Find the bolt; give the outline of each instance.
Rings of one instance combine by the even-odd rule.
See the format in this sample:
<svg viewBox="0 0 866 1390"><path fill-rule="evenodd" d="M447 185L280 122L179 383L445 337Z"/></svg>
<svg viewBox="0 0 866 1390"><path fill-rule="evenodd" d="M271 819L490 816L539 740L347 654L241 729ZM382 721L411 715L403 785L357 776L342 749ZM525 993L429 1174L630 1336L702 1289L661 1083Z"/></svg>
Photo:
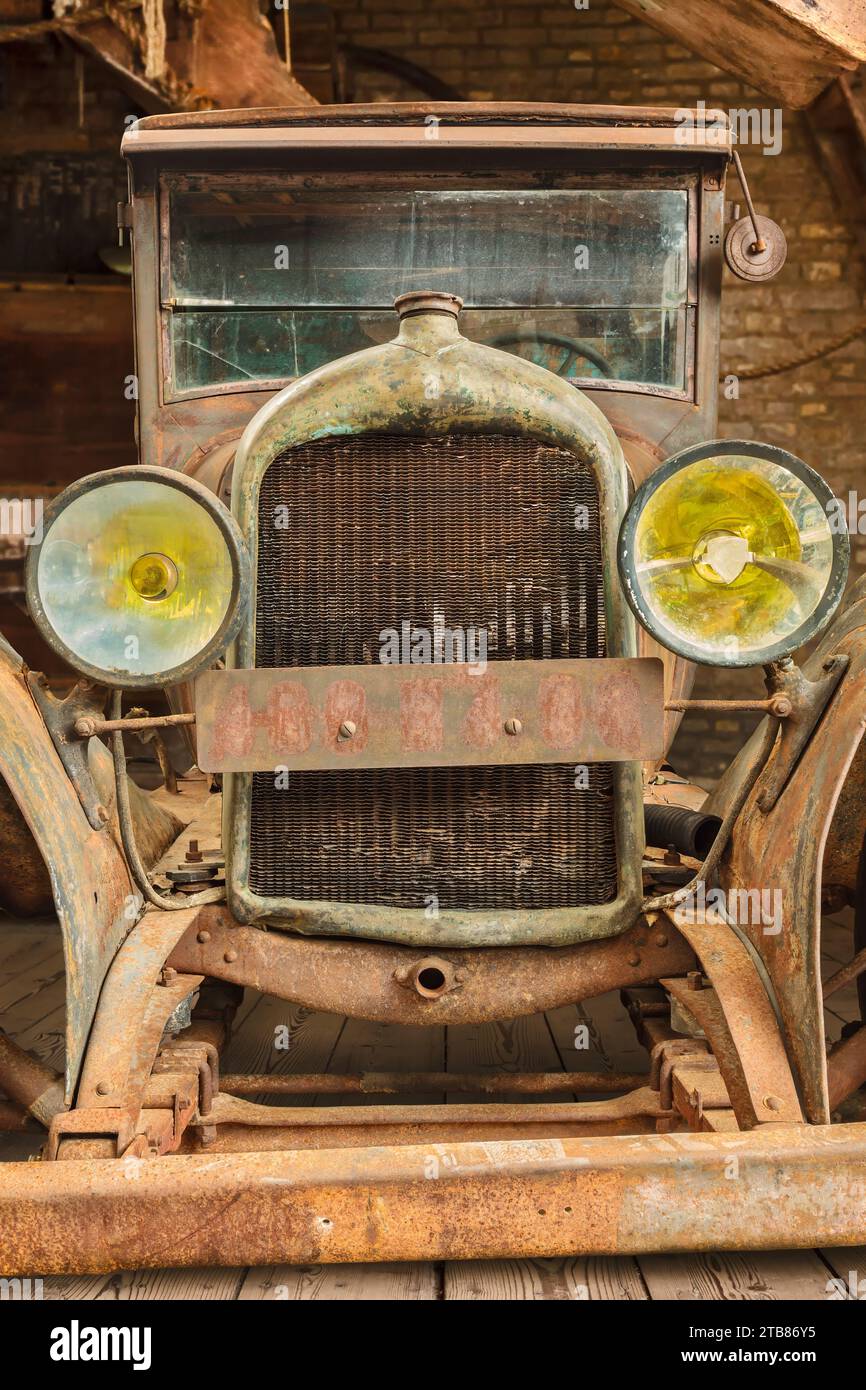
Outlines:
<svg viewBox="0 0 866 1390"><path fill-rule="evenodd" d="M95 818L100 825L104 826L109 821L110 817L109 813L106 807L101 804L97 804L94 809Z"/></svg>
<svg viewBox="0 0 866 1390"><path fill-rule="evenodd" d="M83 717L76 720L74 724L74 731L81 737L87 738L95 735L95 721L91 718Z"/></svg>
<svg viewBox="0 0 866 1390"><path fill-rule="evenodd" d="M687 973L687 980L689 991L698 991L703 989L703 977L701 971L692 971Z"/></svg>
<svg viewBox="0 0 866 1390"><path fill-rule="evenodd" d="M670 843L667 847L663 860L664 863L670 865L679 865L681 862L681 857L674 844Z"/></svg>
<svg viewBox="0 0 866 1390"><path fill-rule="evenodd" d="M177 976L177 972L174 968L166 966L161 971L159 979L159 983L163 986L171 986L174 982Z"/></svg>
<svg viewBox="0 0 866 1390"><path fill-rule="evenodd" d="M342 740L347 740L353 738L356 732L357 727L354 721L348 720L344 720L340 725L338 733L338 737Z"/></svg>
<svg viewBox="0 0 866 1390"><path fill-rule="evenodd" d="M513 736L519 735L522 731L522 723L520 719L512 717L506 720L504 726L506 734Z"/></svg>
<svg viewBox="0 0 866 1390"><path fill-rule="evenodd" d="M780 718L786 718L791 714L793 707L792 701L788 696L782 695L777 695L770 700L769 712L775 717Z"/></svg>
<svg viewBox="0 0 866 1390"><path fill-rule="evenodd" d="M96 1084L96 1093L101 1096L106 1096L109 1092L109 1084L101 1081Z"/></svg>
<svg viewBox="0 0 866 1390"><path fill-rule="evenodd" d="M224 961L227 963L232 963L238 959L238 952L234 949L228 949L224 954Z"/></svg>
<svg viewBox="0 0 866 1390"><path fill-rule="evenodd" d="M185 857L186 862L191 863L201 863L203 860L203 855L199 847L197 839L191 839Z"/></svg>
<svg viewBox="0 0 866 1390"><path fill-rule="evenodd" d="M202 930L197 933L197 941L201 944L205 944L210 941L211 935L209 931L205 930Z"/></svg>

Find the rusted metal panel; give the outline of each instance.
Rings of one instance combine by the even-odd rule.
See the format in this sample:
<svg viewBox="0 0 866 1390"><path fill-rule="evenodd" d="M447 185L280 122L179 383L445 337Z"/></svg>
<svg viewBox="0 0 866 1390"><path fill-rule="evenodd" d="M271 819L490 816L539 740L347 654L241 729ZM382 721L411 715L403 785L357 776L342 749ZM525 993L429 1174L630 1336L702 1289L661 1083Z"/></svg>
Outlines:
<svg viewBox="0 0 866 1390"><path fill-rule="evenodd" d="M847 655L849 667L772 810L763 813L760 804L764 778L760 776L733 831L730 849L719 870L724 892L777 894L772 924L751 920L740 924L765 966L781 1016L788 1051L797 1076L807 1118L813 1123L827 1123L829 1116L820 965L821 866L830 823L866 726L866 599L845 609L804 664L805 676L815 680L830 656ZM706 810L721 815L747 774L762 732L758 729L707 802Z"/></svg>
<svg viewBox="0 0 866 1390"><path fill-rule="evenodd" d="M317 1131L320 1145L327 1147L329 1130L355 1131L355 1143L365 1144L364 1134L368 1125L391 1130L393 1136L388 1142L399 1144L415 1141L406 1134L446 1125L458 1129L464 1126L522 1126L526 1135L545 1132L544 1126L555 1126L559 1133L578 1130L585 1124L625 1121L633 1124L642 1117L656 1119L663 1115L659 1092L643 1086L623 1096L610 1099L583 1102L511 1103L430 1105L390 1104L347 1106L284 1107L254 1103L228 1094L215 1095L206 1123L216 1126L239 1124L267 1128L303 1129Z"/></svg>
<svg viewBox="0 0 866 1390"><path fill-rule="evenodd" d="M661 975L683 974L694 967L693 951L666 919L650 926L640 923L617 937L554 950L540 948L447 950L442 957L449 973L448 988L435 995L422 993L412 984L421 953L413 948L369 941L323 940L238 925L224 906L201 907L167 961L181 973L199 974L244 985L321 1010L379 1021L417 1026L492 1021L539 1012L627 986L653 982ZM346 906L344 920L350 922L352 909Z"/></svg>
<svg viewBox="0 0 866 1390"><path fill-rule="evenodd" d="M169 953L197 915L195 907L187 911L162 912L150 908L126 939L112 963L103 985L82 1072L77 1100L80 1106L98 1108L139 1105L168 1016L177 1004L187 997L202 977L181 975L160 984L161 973Z"/></svg>
<svg viewBox="0 0 866 1390"><path fill-rule="evenodd" d="M316 1151L325 1143L330 1150L379 1146L393 1148L424 1143L428 1146L460 1144L470 1140L480 1140L489 1143L528 1140L537 1142L570 1139L578 1132L585 1137L607 1137L655 1133L660 1120L657 1110L647 1114L633 1114L624 1109L618 1117L608 1110L595 1119L587 1113L580 1124L567 1120L559 1121L554 1117L534 1124L518 1118L497 1120L487 1114L491 1107L485 1104L477 1107L475 1118L468 1122L454 1122L450 1117L451 1106L442 1107L442 1119L423 1119L399 1125L377 1122L363 1128L341 1123L317 1129L294 1124L291 1119L293 1108L285 1110L286 1124L261 1128L258 1124L226 1123L213 1128L214 1138L207 1143L207 1154L244 1154L299 1150ZM184 1155L203 1152L191 1129L186 1131L177 1152Z"/></svg>
<svg viewBox="0 0 866 1390"><path fill-rule="evenodd" d="M532 363L466 340L459 332L454 308L441 308L448 296L438 295L441 311L418 313L402 301L399 335L391 342L328 364L280 392L259 412L241 440L234 465L232 507L249 542L254 578L258 565L258 502L262 478L277 455L310 440L375 433L427 437L456 432L485 434L507 432L567 450L593 471L599 499L601 552L605 587L606 651L613 658L637 657L636 625L615 577L616 538L628 496L628 478L620 443L599 411L564 381ZM614 813L618 855L618 891L613 901L590 907L548 907L531 910L443 910L435 924L425 918L423 909L337 902L312 904L290 898L258 895L249 884L252 773L229 773L226 778L230 840L226 847L229 903L240 921L269 917L290 921L308 933L342 933L418 943L564 945L587 937L616 934L633 921L640 896L639 864L644 834L640 764L635 760L614 765ZM255 593L249 617L236 643L233 666L250 669L256 664ZM434 371L438 387L432 398L425 384Z"/></svg>
<svg viewBox="0 0 866 1390"><path fill-rule="evenodd" d="M468 664L344 666L206 672L195 683L199 767L208 772L266 772L282 764L291 770L517 764L574 761L581 763L661 758L663 751L663 663L652 658L494 662L477 672Z"/></svg>
<svg viewBox="0 0 866 1390"><path fill-rule="evenodd" d="M326 1073L314 1074L297 1073L223 1074L220 1078L220 1092L231 1095L346 1094L402 1094L443 1092L481 1094L572 1094L605 1093L636 1089L645 1084L646 1075L605 1072L500 1073L404 1072L347 1074Z"/></svg>
<svg viewBox="0 0 866 1390"><path fill-rule="evenodd" d="M131 1182L129 1163L107 1161L2 1165L0 1172L0 1275L91 1273L142 1267L501 1258L851 1246L866 1242L866 1125L763 1127L749 1133L696 1133L614 1138L578 1138L197 1156L140 1161ZM729 1180L734 1160L740 1177Z"/></svg>
<svg viewBox="0 0 866 1390"><path fill-rule="evenodd" d="M135 893L124 860L111 828L92 830L26 686L22 664L10 647L0 639L0 773L16 800L48 868L62 933L66 974L66 1098L71 1098L103 979L119 945L140 913L142 903Z"/></svg>
<svg viewBox="0 0 866 1390"><path fill-rule="evenodd" d="M716 912L708 911L703 921L691 920L683 909L673 915L677 928L693 947L711 983L711 990L703 990L701 979L663 981L665 985L698 1020L707 1035L722 1072L738 1121L744 1127L770 1122L800 1123L803 1115L779 1025L769 997L747 949L731 927Z"/></svg>

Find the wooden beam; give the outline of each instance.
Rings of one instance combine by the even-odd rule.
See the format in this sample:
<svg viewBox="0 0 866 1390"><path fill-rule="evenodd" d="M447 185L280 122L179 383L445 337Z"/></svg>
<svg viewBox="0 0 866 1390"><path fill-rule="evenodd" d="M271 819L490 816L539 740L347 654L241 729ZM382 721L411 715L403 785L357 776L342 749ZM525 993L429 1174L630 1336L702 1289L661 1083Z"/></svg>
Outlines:
<svg viewBox="0 0 866 1390"><path fill-rule="evenodd" d="M839 74L856 69L859 62L866 61L866 18L861 0L738 0L737 5L720 5L717 0L615 0L621 8L682 43L687 48L741 78L761 92L796 110L808 106Z"/></svg>
<svg viewBox="0 0 866 1390"><path fill-rule="evenodd" d="M70 41L109 70L118 84L150 115L175 109L239 108L257 106L312 106L317 101L283 65L269 22L259 14L257 0L209 0L200 14L192 18L178 17L176 37L165 44L166 71L160 78L146 77L131 25L126 33L108 20L65 31Z"/></svg>

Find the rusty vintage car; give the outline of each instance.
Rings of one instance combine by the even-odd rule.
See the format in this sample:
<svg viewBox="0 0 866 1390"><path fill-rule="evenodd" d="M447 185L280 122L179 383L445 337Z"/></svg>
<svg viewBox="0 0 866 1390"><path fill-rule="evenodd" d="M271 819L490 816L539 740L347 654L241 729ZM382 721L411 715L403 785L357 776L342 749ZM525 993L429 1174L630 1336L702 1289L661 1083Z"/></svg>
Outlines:
<svg viewBox="0 0 866 1390"><path fill-rule="evenodd" d="M36 626L81 678L62 700L5 645L0 646L0 753L4 902L19 913L54 901L66 958L66 1076L60 1077L0 1036L4 1120L35 1116L48 1130L41 1162L4 1165L0 1177L0 1267L5 1275L191 1264L393 1260L854 1244L866 1240L866 1029L856 1028L826 1055L819 964L820 906L861 900L866 590L845 590L849 540L828 487L808 465L778 447L715 437L722 260L756 282L780 268L782 234L754 211L726 225L730 135L703 114L613 107L446 105L217 112L144 118L125 135L131 194L119 217L133 243L139 465L83 478L53 502L27 558L28 604ZM220 1056L245 986L317 1010L415 1026L507 1020L620 989L648 1059L644 1074L447 1075L220 1075ZM700 664L765 668L766 696L722 704L763 718L710 797L668 767L668 751ZM124 733L155 741L166 785L148 792L128 779ZM418 1100L445 1091L535 1098L439 1105ZM854 959L822 991L864 976L866 941L858 928ZM377 1105L312 1105L313 1096L378 1094ZM164 743L189 740L185 765Z"/></svg>

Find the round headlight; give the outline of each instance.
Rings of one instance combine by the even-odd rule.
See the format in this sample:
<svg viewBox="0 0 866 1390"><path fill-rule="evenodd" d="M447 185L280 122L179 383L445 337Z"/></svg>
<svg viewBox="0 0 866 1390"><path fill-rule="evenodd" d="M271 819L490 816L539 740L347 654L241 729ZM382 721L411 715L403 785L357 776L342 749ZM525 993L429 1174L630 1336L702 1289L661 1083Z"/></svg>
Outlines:
<svg viewBox="0 0 866 1390"><path fill-rule="evenodd" d="M848 568L849 544L846 527L835 524L838 512L832 492L819 475L785 449L747 441L717 441L685 450L662 465L638 488L620 530L618 553L620 575L628 601L642 625L665 647L694 661L711 665L748 666L766 663L792 652L825 626L841 598Z"/></svg>
<svg viewBox="0 0 866 1390"><path fill-rule="evenodd" d="M103 684L128 688L170 685L190 678L211 664L236 635L250 594L249 559L238 525L223 504L200 484L171 470L136 465L98 474L75 482L46 509L41 542L30 549L27 565L27 595L31 615L46 640L71 666Z"/></svg>

